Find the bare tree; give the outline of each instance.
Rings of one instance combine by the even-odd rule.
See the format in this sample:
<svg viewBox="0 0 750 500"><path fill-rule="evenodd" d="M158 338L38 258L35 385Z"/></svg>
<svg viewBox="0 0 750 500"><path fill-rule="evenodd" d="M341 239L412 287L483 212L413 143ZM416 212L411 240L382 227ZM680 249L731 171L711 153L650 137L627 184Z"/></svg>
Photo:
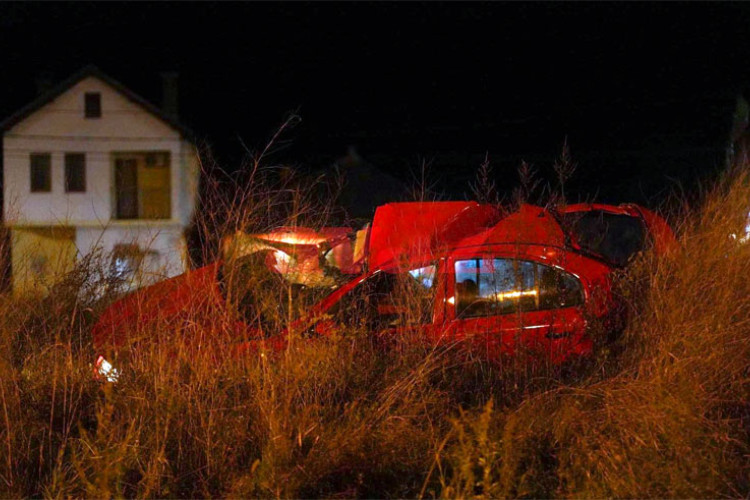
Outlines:
<svg viewBox="0 0 750 500"><path fill-rule="evenodd" d="M566 136L563 143L562 150L559 158L553 163L553 168L557 178L559 192L556 199L549 200L558 205L564 205L566 201L565 187L567 182L575 173L577 166L572 160Z"/></svg>
<svg viewBox="0 0 750 500"><path fill-rule="evenodd" d="M474 181L470 183L471 192L479 203L491 204L496 206L500 205L500 198L498 194L496 183L494 179L494 174L488 153L485 153L485 158L477 170Z"/></svg>

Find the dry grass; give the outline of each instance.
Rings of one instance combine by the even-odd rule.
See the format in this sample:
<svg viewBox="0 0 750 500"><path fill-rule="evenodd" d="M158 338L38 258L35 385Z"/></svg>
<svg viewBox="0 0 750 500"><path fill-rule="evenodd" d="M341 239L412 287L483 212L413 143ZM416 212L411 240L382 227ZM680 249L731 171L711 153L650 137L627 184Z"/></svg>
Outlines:
<svg viewBox="0 0 750 500"><path fill-rule="evenodd" d="M455 348L436 349L405 338L386 349L357 328L321 341L294 341L282 355L226 356L230 339L221 328L231 318L194 316L175 323L152 324L146 334L163 339L127 353L118 362L124 374L115 386L92 381L89 330L103 303L80 291L96 263L86 263L43 301L0 297L0 497L95 497L559 497L740 497L750 495L748 433L750 429L750 244L741 246L727 236L743 228L750 198L748 174L734 174L708 195L704 206L684 219L679 250L661 259L645 255L623 279L622 294L629 301L631 322L615 345L601 343L596 360L563 374L553 369L532 370L520 363L500 370ZM277 176L272 181L256 179L234 199L234 216L205 222L207 228L267 229L281 222L323 224L311 198ZM193 349L195 337L207 341L201 350ZM287 317L278 317L279 330L289 323Z"/></svg>

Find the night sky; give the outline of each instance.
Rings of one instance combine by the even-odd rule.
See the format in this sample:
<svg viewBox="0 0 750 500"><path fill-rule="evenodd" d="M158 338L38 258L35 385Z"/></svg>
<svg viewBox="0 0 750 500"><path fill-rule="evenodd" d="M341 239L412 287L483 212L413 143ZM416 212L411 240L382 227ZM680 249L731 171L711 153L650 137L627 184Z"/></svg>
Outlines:
<svg viewBox="0 0 750 500"><path fill-rule="evenodd" d="M750 8L742 4L494 3L252 3L0 4L0 51L3 57L0 100L0 115L3 119L35 97L35 79L42 76L58 81L91 63L157 105L161 98L160 70L179 71L181 119L209 144L228 171L238 167L246 150L260 148L290 113L298 113L302 121L285 135L285 147L272 159L308 169L322 168L354 146L361 156L383 170L408 181L425 160L439 189L453 198L467 194L466 182L487 152L503 191L516 185L515 169L524 158L546 175L565 138L579 167L569 192L575 197L617 202L629 200L655 204L679 184L690 190L722 165L737 94L750 87Z"/></svg>

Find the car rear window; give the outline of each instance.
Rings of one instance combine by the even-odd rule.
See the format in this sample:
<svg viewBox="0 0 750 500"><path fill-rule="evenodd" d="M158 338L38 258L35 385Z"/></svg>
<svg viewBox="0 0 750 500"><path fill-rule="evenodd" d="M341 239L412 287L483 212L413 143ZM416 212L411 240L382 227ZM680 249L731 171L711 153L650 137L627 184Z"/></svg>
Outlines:
<svg viewBox="0 0 750 500"><path fill-rule="evenodd" d="M615 266L624 267L635 254L644 249L647 241L645 228L641 218L622 214L614 214L596 210L597 211L576 212L563 215L564 224L575 240L585 251L599 255Z"/></svg>
<svg viewBox="0 0 750 500"><path fill-rule="evenodd" d="M580 305L584 302L582 285L576 276L557 268L530 261L497 258L493 259L477 258L455 261L455 299L456 313L458 317L490 316L520 312L555 309Z"/></svg>

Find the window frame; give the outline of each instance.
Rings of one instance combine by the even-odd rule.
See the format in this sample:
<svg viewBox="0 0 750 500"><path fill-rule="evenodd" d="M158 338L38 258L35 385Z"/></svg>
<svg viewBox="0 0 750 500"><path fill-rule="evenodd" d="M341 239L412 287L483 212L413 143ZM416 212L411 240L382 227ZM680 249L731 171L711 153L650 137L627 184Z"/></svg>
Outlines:
<svg viewBox="0 0 750 500"><path fill-rule="evenodd" d="M84 119L98 119L102 117L102 113L101 92L84 92Z"/></svg>
<svg viewBox="0 0 750 500"><path fill-rule="evenodd" d="M29 184L30 193L52 193L52 157L51 153L45 152L36 152L34 153L30 153L29 158L29 176L30 186ZM44 186L40 188L35 188L35 179L36 177L34 173L35 167L39 168L39 164L35 166L34 159L36 158L46 158L46 165L43 165L46 169Z"/></svg>
<svg viewBox="0 0 750 500"><path fill-rule="evenodd" d="M64 191L67 193L84 193L87 191L86 158L86 154L83 152L66 152L64 155ZM81 185L81 189L71 189L70 175L71 173L71 167L80 167ZM79 164L69 161L77 157L81 157L81 163Z"/></svg>

